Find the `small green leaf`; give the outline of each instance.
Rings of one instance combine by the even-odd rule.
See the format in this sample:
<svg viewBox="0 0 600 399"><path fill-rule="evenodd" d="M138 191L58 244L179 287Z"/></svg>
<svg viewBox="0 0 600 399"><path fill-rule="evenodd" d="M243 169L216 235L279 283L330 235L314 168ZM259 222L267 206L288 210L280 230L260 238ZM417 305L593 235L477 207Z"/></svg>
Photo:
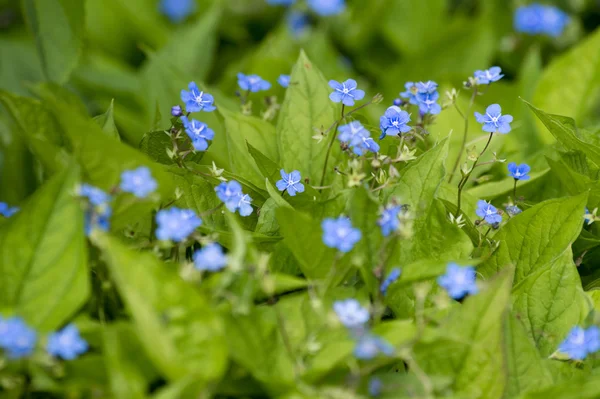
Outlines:
<svg viewBox="0 0 600 399"><path fill-rule="evenodd" d="M79 182L79 168L73 164L63 172L53 177L24 205L20 211L3 224L0 235L0 308L12 308L16 314L25 318L27 322L42 331L50 331L60 326L76 312L86 301L90 292L87 263L87 246L84 234L84 221L83 211L75 195L76 186Z"/></svg>
<svg viewBox="0 0 600 399"><path fill-rule="evenodd" d="M120 141L119 133L115 124L114 117L114 99L112 99L110 105L106 113L97 116L93 118L96 122L102 129L102 131L110 137L113 137Z"/></svg>
<svg viewBox="0 0 600 399"><path fill-rule="evenodd" d="M268 179L273 183L274 183L280 179L280 171L281 169L277 163L270 159L260 151L248 142L247 143L248 151L254 160L258 168L264 177Z"/></svg>

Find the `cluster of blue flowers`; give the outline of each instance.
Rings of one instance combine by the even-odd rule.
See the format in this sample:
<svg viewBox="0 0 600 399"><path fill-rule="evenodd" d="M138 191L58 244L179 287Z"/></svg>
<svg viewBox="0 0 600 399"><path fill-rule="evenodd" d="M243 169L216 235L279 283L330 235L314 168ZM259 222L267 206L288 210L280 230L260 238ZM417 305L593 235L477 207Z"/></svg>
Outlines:
<svg viewBox="0 0 600 399"><path fill-rule="evenodd" d="M328 16L335 15L339 14L344 11L345 7L345 0L307 0L307 4L310 9L317 14L321 16ZM275 5L290 6L297 2L294 0L267 0L267 4Z"/></svg>
<svg viewBox="0 0 600 399"><path fill-rule="evenodd" d="M249 216L253 211L251 203L252 199L249 195L242 192L242 187L240 183L234 180L220 183L215 189L217 196L225 205L230 212L234 212L239 211L240 216Z"/></svg>
<svg viewBox="0 0 600 399"><path fill-rule="evenodd" d="M478 288L476 284L476 272L473 266L468 266L462 267L454 263L449 263L447 266L446 273L438 278L437 281L440 286L445 289L450 297L454 299L459 300L463 298L467 295L473 295L478 292Z"/></svg>
<svg viewBox="0 0 600 399"><path fill-rule="evenodd" d="M242 73L238 73L237 77L239 87L244 91L256 93L256 92L265 91L269 90L271 87L271 83L265 80L256 74L246 75Z"/></svg>
<svg viewBox="0 0 600 399"><path fill-rule="evenodd" d="M342 324L349 329L356 342L354 350L354 355L357 359L366 360L370 360L375 358L381 354L391 357L394 353L394 347L383 339L369 332L367 324L370 318L369 311L365 308L355 299L347 299L345 300L337 301L333 304L333 308L339 319Z"/></svg>
<svg viewBox="0 0 600 399"><path fill-rule="evenodd" d="M564 12L558 8L553 6L535 3L525 6L519 7L515 13L514 18L514 27L517 32L533 35L545 35L553 37L557 37L561 35L570 20L569 16Z"/></svg>
<svg viewBox="0 0 600 399"><path fill-rule="evenodd" d="M280 173L282 179L276 182L277 189L283 192L287 191L290 196L294 196L298 193L304 192L305 188L301 181L302 180L301 175L299 171L295 170L288 174L281 168Z"/></svg>
<svg viewBox="0 0 600 399"><path fill-rule="evenodd" d="M8 204L4 202L0 202L0 215L6 218L8 218L12 216L20 210L18 207L12 207L8 205Z"/></svg>
<svg viewBox="0 0 600 399"><path fill-rule="evenodd" d="M227 256L224 254L223 249L218 243L211 243L194 252L193 259L195 268L201 271L206 271L215 272L224 268L228 262Z"/></svg>
<svg viewBox="0 0 600 399"><path fill-rule="evenodd" d="M439 94L437 90L438 84L432 81L428 81L426 82L420 82L416 83L412 82L406 82L405 87L406 91L399 94L401 97L407 99L410 104L416 105L419 107L419 111L421 115L429 114L434 115L441 113L441 107L437 102L439 98Z"/></svg>
<svg viewBox="0 0 600 399"><path fill-rule="evenodd" d="M368 152L377 153L380 148L379 144L374 141L369 132L359 121L353 121L348 124L340 126L338 129L339 131L338 140L348 146L356 155L360 156Z"/></svg>
<svg viewBox="0 0 600 399"><path fill-rule="evenodd" d="M349 252L362 237L362 232L358 229L353 227L349 218L343 216L336 219L330 218L324 219L321 225L323 232L323 241L326 246L336 249L343 253Z"/></svg>
<svg viewBox="0 0 600 399"><path fill-rule="evenodd" d="M38 336L37 332L26 324L24 320L18 317L12 317L4 320L0 315L0 348L6 353L8 358L13 359L23 358L29 356L34 352L37 342ZM79 331L75 325L71 324L61 330L53 333L48 336L46 348L47 353L54 357L66 360L73 360L88 350L88 343L80 336Z"/></svg>
<svg viewBox="0 0 600 399"><path fill-rule="evenodd" d="M199 151L206 151L209 145L208 141L214 140L214 131L204 123L195 119L188 120L188 116L184 115L180 106L177 105L172 108L171 113L173 117L180 117L184 128L187 135L190 139L194 150ZM211 112L216 109L213 96L200 90L195 82L190 82L188 86L189 91L181 90L181 99L184 103L188 114L194 112Z"/></svg>
<svg viewBox="0 0 600 399"><path fill-rule="evenodd" d="M155 234L158 239L166 241L170 240L178 243L184 241L202 224L202 220L198 217L194 211L189 209L182 209L175 207L171 207L171 208L158 211L155 218L157 225Z"/></svg>
<svg viewBox="0 0 600 399"><path fill-rule="evenodd" d="M592 326L586 329L575 325L571 330L566 338L559 346L559 352L563 353L569 356L570 359L577 360L584 360L589 355L599 351L600 349L600 329L596 326Z"/></svg>

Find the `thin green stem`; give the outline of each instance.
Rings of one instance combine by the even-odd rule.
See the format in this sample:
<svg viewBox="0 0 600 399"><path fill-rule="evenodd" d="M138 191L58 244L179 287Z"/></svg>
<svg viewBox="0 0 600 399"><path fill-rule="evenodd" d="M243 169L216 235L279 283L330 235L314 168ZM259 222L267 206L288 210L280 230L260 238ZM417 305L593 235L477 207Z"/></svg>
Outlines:
<svg viewBox="0 0 600 399"><path fill-rule="evenodd" d="M513 197L516 203L517 199L516 193L517 185L517 179L514 179L513 196Z"/></svg>
<svg viewBox="0 0 600 399"><path fill-rule="evenodd" d="M344 119L345 105L342 105L341 114L341 118L334 124L335 128L330 141L327 149L326 156L322 173L322 175L319 186L323 186L324 185L327 168L330 155L333 144L334 143L337 136L337 130L340 122Z"/></svg>
<svg viewBox="0 0 600 399"><path fill-rule="evenodd" d="M462 141L460 149L456 160L449 177L448 183L451 183L454 175L460 163L461 156L465 149L467 141L469 121L469 114L474 102L474 100L477 94L477 88L475 88L471 97L470 101L469 106L466 113L463 113L460 109L456 103L455 107L464 120L464 128Z"/></svg>

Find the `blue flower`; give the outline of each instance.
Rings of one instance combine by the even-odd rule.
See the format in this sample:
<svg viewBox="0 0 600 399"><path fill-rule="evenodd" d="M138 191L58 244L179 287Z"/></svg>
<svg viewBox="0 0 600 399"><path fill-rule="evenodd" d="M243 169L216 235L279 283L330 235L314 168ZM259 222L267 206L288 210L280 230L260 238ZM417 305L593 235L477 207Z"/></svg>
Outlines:
<svg viewBox="0 0 600 399"><path fill-rule="evenodd" d="M199 151L206 151L209 145L208 141L214 139L214 131L208 127L208 125L193 118L190 122L184 115L181 119L183 123L186 133L191 140L194 150Z"/></svg>
<svg viewBox="0 0 600 399"><path fill-rule="evenodd" d="M73 360L88 350L88 343L81 337L77 328L74 324L70 324L61 330L50 335L48 341L46 349L49 354L55 357L59 357L65 360Z"/></svg>
<svg viewBox="0 0 600 399"><path fill-rule="evenodd" d="M112 208L106 204L105 205L96 209L91 210L87 210L84 216L84 231L87 237L90 235L92 230L96 228L106 232L110 230L110 218L112 214Z"/></svg>
<svg viewBox="0 0 600 399"><path fill-rule="evenodd" d="M507 165L509 173L509 176L511 176L516 180L528 180L531 178L528 174L530 170L530 166L526 164L522 164L518 166L513 162L512 162Z"/></svg>
<svg viewBox="0 0 600 399"><path fill-rule="evenodd" d="M324 219L321 225L323 230L323 241L325 245L331 248L335 248L344 253L349 252L360 239L362 235L360 230L352 227L350 219L344 217L340 217L336 219L330 218Z"/></svg>
<svg viewBox="0 0 600 399"><path fill-rule="evenodd" d="M7 203L1 202L0 203L0 215L5 216L3 217L9 218L20 210L20 208L16 207L10 207Z"/></svg>
<svg viewBox="0 0 600 399"><path fill-rule="evenodd" d="M559 346L559 351L567 355L572 359L577 360L583 360L590 354L597 352L600 348L600 329L595 326L590 327L586 330L578 326L574 326L571 330L566 338Z"/></svg>
<svg viewBox="0 0 600 399"><path fill-rule="evenodd" d="M250 75L246 75L242 73L238 73L237 77L238 79L238 84L241 89L245 91L256 92L269 90L271 88L271 84L267 81L263 79L259 76L254 74Z"/></svg>
<svg viewBox="0 0 600 399"><path fill-rule="evenodd" d="M343 12L345 8L345 0L308 0L308 6L316 13L321 16L329 16L339 14Z"/></svg>
<svg viewBox="0 0 600 399"><path fill-rule="evenodd" d="M432 94L436 92L438 87L437 83L433 81L428 81L426 82L420 82L416 83L416 88L418 93L421 94Z"/></svg>
<svg viewBox="0 0 600 399"><path fill-rule="evenodd" d="M177 23L182 21L185 19L195 11L195 0L162 0L159 6L160 12L168 17L172 22Z"/></svg>
<svg viewBox="0 0 600 399"><path fill-rule="evenodd" d="M289 6L294 4L296 0L267 0L267 3L271 5L276 5Z"/></svg>
<svg viewBox="0 0 600 399"><path fill-rule="evenodd" d="M518 206L514 205L510 205L506 207L506 209L507 213L511 216L514 216L522 212L522 211Z"/></svg>
<svg viewBox="0 0 600 399"><path fill-rule="evenodd" d="M435 115L441 113L441 106L436 102L439 98L439 92L435 91L431 93L418 93L416 97L419 107L419 111L423 114L428 114Z"/></svg>
<svg viewBox="0 0 600 399"><path fill-rule="evenodd" d="M513 117L510 115L502 115L501 111L501 107L497 104L493 104L487 107L485 116L475 111L475 115L477 122L483 124L483 130L492 133L496 132L500 133L505 134L511 131L510 123L513 121Z"/></svg>
<svg viewBox="0 0 600 399"><path fill-rule="evenodd" d="M339 130L338 140L349 145L355 154L361 156L365 151L378 152L380 147L370 136L370 132L366 129L363 126L359 121L353 121L348 124L340 126L338 130Z"/></svg>
<svg viewBox="0 0 600 399"><path fill-rule="evenodd" d="M357 83L354 79L349 79L342 83L332 80L329 81L329 86L335 90L328 96L333 102L337 103L341 102L347 106L353 106L356 101L364 99L365 93L363 90L357 89Z"/></svg>
<svg viewBox="0 0 600 399"><path fill-rule="evenodd" d="M354 355L357 359L364 360L371 360L375 358L380 354L391 356L394 354L394 347L380 337L368 333L360 337L354 349Z"/></svg>
<svg viewBox="0 0 600 399"><path fill-rule="evenodd" d="M406 91L400 93L400 96L409 100L409 103L416 105L418 104L418 101L416 97L418 93L417 85L413 82L407 82L406 84L405 82L405 87ZM394 105L399 106L399 104L394 103Z"/></svg>
<svg viewBox="0 0 600 399"><path fill-rule="evenodd" d="M288 13L286 17L287 25L293 36L297 38L303 35L307 30L310 24L309 18L307 14L299 11L293 10Z"/></svg>
<svg viewBox="0 0 600 399"><path fill-rule="evenodd" d="M570 17L563 11L556 7L534 3L530 5L519 7L515 13L514 18L515 31L532 35L543 34L553 37L557 37L561 35L569 21Z"/></svg>
<svg viewBox="0 0 600 399"><path fill-rule="evenodd" d="M176 105L171 108L171 115L174 117L179 117L183 115L183 112L181 106L177 105Z"/></svg>
<svg viewBox="0 0 600 399"><path fill-rule="evenodd" d="M364 308L356 299L348 299L344 300L334 301L333 308L341 323L348 328L354 328L361 327L368 322L370 315L368 309Z"/></svg>
<svg viewBox="0 0 600 399"><path fill-rule="evenodd" d="M224 253L222 247L216 243L211 243L194 252L193 259L195 268L202 271L210 271L214 272L223 269L228 263L227 257Z"/></svg>
<svg viewBox="0 0 600 399"><path fill-rule="evenodd" d="M498 223L502 222L502 216L498 212L497 208L487 202L483 200L479 200L477 203L476 215L484 219L488 224L492 225Z"/></svg>
<svg viewBox="0 0 600 399"><path fill-rule="evenodd" d="M155 233L157 238L160 240L179 242L185 241L189 235L190 235L202 224L202 220L196 215L194 211L187 209L180 209L176 207L170 207L172 208L160 210L156 215L157 228Z"/></svg>
<svg viewBox="0 0 600 399"><path fill-rule="evenodd" d="M396 106L390 106L386 111L384 115L380 117L380 126L382 133L380 139L386 136L397 136L403 133L407 133L412 129L407 125L411 119L409 114L405 111Z"/></svg>
<svg viewBox="0 0 600 399"><path fill-rule="evenodd" d="M377 397L381 395L383 387L383 383L380 379L376 377L372 377L369 381L368 386L368 392L371 397Z"/></svg>
<svg viewBox="0 0 600 399"><path fill-rule="evenodd" d="M181 99L185 104L187 112L198 112L202 111L209 112L213 111L217 108L213 105L214 101L213 96L200 90L195 82L190 82L188 86L189 91L181 90Z"/></svg>
<svg viewBox="0 0 600 399"><path fill-rule="evenodd" d="M281 74L277 80L277 82L284 88L288 88L290 83L290 79L291 79L290 75L289 75Z"/></svg>
<svg viewBox="0 0 600 399"><path fill-rule="evenodd" d="M472 295L476 294L478 292L478 288L476 284L476 273L474 268L470 266L462 267L454 263L448 263L446 273L438 278L437 281L440 286L445 289L450 297L454 299L459 300L466 296L467 294Z"/></svg>
<svg viewBox="0 0 600 399"><path fill-rule="evenodd" d="M500 73L502 72L500 67L494 66L487 70L479 70L475 71L474 76L477 80L477 84L489 84L500 80L504 75Z"/></svg>
<svg viewBox="0 0 600 399"><path fill-rule="evenodd" d="M223 202L229 211L234 212L238 209L241 216L248 216L252 213L253 209L251 205L252 198L248 194L243 194L241 184L233 180L227 183L223 182L216 187L215 190L219 199Z"/></svg>
<svg viewBox="0 0 600 399"><path fill-rule="evenodd" d="M37 338L37 334L34 329L29 328L25 322L21 318L15 317L7 319L2 319L0 316L0 346L6 353L9 358L14 359L25 357L32 354L36 344Z"/></svg>
<svg viewBox="0 0 600 399"><path fill-rule="evenodd" d="M402 209L401 206L392 205L383 209L377 223L380 227L384 236L387 237L393 232L398 230L400 226L400 222L398 216Z"/></svg>
<svg viewBox="0 0 600 399"><path fill-rule="evenodd" d="M298 193L302 193L305 189L303 184L301 182L301 175L299 171L295 170L288 174L281 168L280 173L282 179L276 182L276 186L278 190L283 191L287 190L290 196L294 196Z"/></svg>
<svg viewBox="0 0 600 399"><path fill-rule="evenodd" d="M588 225L591 225L595 220L594 215L590 212L588 208L586 206L584 216L584 221L587 222Z"/></svg>
<svg viewBox="0 0 600 399"><path fill-rule="evenodd" d="M402 100L400 98L396 98L395 100L394 98L393 104L394 106L398 106L398 108L401 104L402 106Z"/></svg>
<svg viewBox="0 0 600 399"><path fill-rule="evenodd" d="M78 191L79 196L87 198L90 203L95 206L100 207L106 204L111 200L111 196L102 190L98 188L88 184L84 183L79 186Z"/></svg>
<svg viewBox="0 0 600 399"><path fill-rule="evenodd" d="M134 194L137 198L144 198L155 191L158 186L157 182L152 177L150 169L143 166L133 170L124 171L121 175L121 180L120 187L122 191Z"/></svg>
<svg viewBox="0 0 600 399"><path fill-rule="evenodd" d="M401 274L401 270L398 268L393 268L381 284L380 289L381 293L385 296L390 285L395 282L399 278Z"/></svg>

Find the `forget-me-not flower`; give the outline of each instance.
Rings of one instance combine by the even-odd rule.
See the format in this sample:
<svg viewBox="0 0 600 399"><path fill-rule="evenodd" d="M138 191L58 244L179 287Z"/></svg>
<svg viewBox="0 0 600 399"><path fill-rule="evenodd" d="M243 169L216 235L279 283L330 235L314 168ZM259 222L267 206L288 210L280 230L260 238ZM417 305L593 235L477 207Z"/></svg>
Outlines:
<svg viewBox="0 0 600 399"><path fill-rule="evenodd" d="M360 303L355 299L339 300L333 303L333 308L341 323L348 328L354 328L361 327L368 322L370 315L368 309L362 307Z"/></svg>
<svg viewBox="0 0 600 399"><path fill-rule="evenodd" d="M301 182L302 179L299 171L295 170L288 174L281 168L280 173L282 179L276 182L276 186L278 190L283 191L287 190L290 196L294 196L298 193L302 193L305 189L303 184Z"/></svg>
<svg viewBox="0 0 600 399"><path fill-rule="evenodd" d="M78 192L77 192L79 196L87 198L90 203L95 206L100 207L106 204L111 200L111 196L102 190L87 183L82 183L78 188Z"/></svg>
<svg viewBox="0 0 600 399"><path fill-rule="evenodd" d="M290 31L295 38L302 36L306 32L310 25L310 20L307 14L296 10L292 10L287 14L286 18L287 26Z"/></svg>
<svg viewBox="0 0 600 399"><path fill-rule="evenodd" d="M485 115L483 115L477 112L474 113L476 118L477 122L483 124L483 130L487 132L493 133L497 132L500 133L505 134L511 131L510 123L513 121L513 117L510 115L502 115L501 108L498 104L493 104L487 107Z"/></svg>
<svg viewBox="0 0 600 399"><path fill-rule="evenodd" d="M161 0L159 7L160 12L169 18L172 22L176 23L180 22L184 20L195 11L196 1L194 0Z"/></svg>
<svg viewBox="0 0 600 399"><path fill-rule="evenodd" d="M417 105L418 101L416 97L418 93L417 87L415 83L413 82L409 82L405 83L405 91L400 93L401 98L406 98L410 104ZM401 104L396 104L394 101L394 105L398 106Z"/></svg>
<svg viewBox="0 0 600 399"><path fill-rule="evenodd" d="M388 274L385 278L381 284L380 288L380 292L385 296L390 285L396 281L397 281L401 274L401 269L399 268L393 268Z"/></svg>
<svg viewBox="0 0 600 399"><path fill-rule="evenodd" d="M1 215L7 218L11 217L13 215L19 211L19 207L12 207L8 205L8 204L4 202L0 202L0 215Z"/></svg>
<svg viewBox="0 0 600 399"><path fill-rule="evenodd" d="M345 0L307 0L308 6L317 14L321 16L329 16L339 14L343 12L345 8Z"/></svg>
<svg viewBox="0 0 600 399"><path fill-rule="evenodd" d="M368 332L359 338L354 349L354 355L357 359L364 360L371 360L382 354L386 356L392 356L394 353L394 347L382 338Z"/></svg>
<svg viewBox="0 0 600 399"><path fill-rule="evenodd" d="M157 228L155 233L157 238L160 240L170 240L176 242L181 242L185 240L202 224L202 220L197 216L193 210L187 209L182 209L175 207L171 207L171 208L158 211L156 215Z"/></svg>
<svg viewBox="0 0 600 399"><path fill-rule="evenodd" d="M569 22L570 18L567 14L558 8L553 6L534 3L529 5L520 7L516 10L514 17L514 29L518 32L534 35L541 34L556 37L560 36Z"/></svg>
<svg viewBox="0 0 600 399"><path fill-rule="evenodd" d="M139 198L144 198L146 197L157 189L158 185L156 181L152 176L150 169L147 167L143 166L133 170L124 171L121 175L121 181L120 186L121 190L132 194Z"/></svg>
<svg viewBox="0 0 600 399"><path fill-rule="evenodd" d="M88 343L81 337L78 329L74 324L70 324L61 330L52 334L48 337L48 341L46 349L50 355L61 358L65 360L73 360L88 350Z"/></svg>
<svg viewBox="0 0 600 399"><path fill-rule="evenodd" d="M238 73L237 77L239 86L243 91L256 92L269 90L271 87L271 83L263 79L259 76L255 74L247 75L242 73Z"/></svg>
<svg viewBox="0 0 600 399"><path fill-rule="evenodd" d="M449 263L445 274L438 277L437 281L440 286L445 289L450 297L454 299L459 300L466 296L467 294L472 295L476 294L478 292L478 288L476 284L476 272L474 268L470 266L462 267L454 263Z"/></svg>
<svg viewBox="0 0 600 399"><path fill-rule="evenodd" d="M431 93L418 93L416 97L418 102L419 110L421 114L428 114L435 115L441 113L441 106L437 102L439 98L439 92L435 91Z"/></svg>
<svg viewBox="0 0 600 399"><path fill-rule="evenodd" d="M379 151L380 147L371 137L369 131L358 121L353 121L345 125L340 126L338 130L339 130L338 140L343 143L345 143L352 148L354 153L359 156L364 154L366 151L377 152Z"/></svg>
<svg viewBox="0 0 600 399"><path fill-rule="evenodd" d="M185 129L186 133L191 140L194 150L199 151L206 151L209 145L208 141L213 140L214 138L214 131L209 128L207 124L194 119L193 118L190 122L187 117L183 116L181 119Z"/></svg>
<svg viewBox="0 0 600 399"><path fill-rule="evenodd" d="M90 235L92 230L97 228L98 229L105 232L109 231L110 227L110 218L112 214L112 208L108 204L104 204L104 205L95 209L90 209L86 210L84 217L84 231L87 237Z"/></svg>
<svg viewBox="0 0 600 399"><path fill-rule="evenodd" d="M376 223L380 226L383 236L387 237L393 232L398 230L400 226L399 214L402 210L402 206L398 205L390 205L383 209Z"/></svg>
<svg viewBox="0 0 600 399"><path fill-rule="evenodd" d="M380 117L380 126L382 133L380 139L386 136L397 136L403 133L407 133L412 129L407 125L411 119L409 114L405 111L396 106L390 106L386 111L384 115Z"/></svg>
<svg viewBox="0 0 600 399"><path fill-rule="evenodd" d="M383 388L383 384L382 380L376 377L372 377L369 381L368 386L368 392L371 397L377 397L381 395Z"/></svg>
<svg viewBox="0 0 600 399"><path fill-rule="evenodd" d="M224 254L223 249L218 243L211 243L206 245L200 249L195 251L193 255L193 259L195 268L202 271L210 271L214 272L222 269L228 264L227 256Z"/></svg>
<svg viewBox="0 0 600 399"><path fill-rule="evenodd" d="M476 215L484 219L487 223L492 225L498 223L502 222L502 217L499 213L496 207L489 203L483 200L479 200L477 203Z"/></svg>
<svg viewBox="0 0 600 399"><path fill-rule="evenodd" d="M171 115L174 117L179 117L183 115L183 111L180 105L176 105L171 108Z"/></svg>
<svg viewBox="0 0 600 399"><path fill-rule="evenodd" d="M277 82L284 88L288 88L290 83L291 76L283 74L278 77Z"/></svg>
<svg viewBox="0 0 600 399"><path fill-rule="evenodd" d="M508 205L505 209L510 216L514 216L521 213L522 211L518 206L514 205Z"/></svg>
<svg viewBox="0 0 600 399"><path fill-rule="evenodd" d="M590 354L597 352L600 348L600 329L596 326L592 326L587 329L578 326L574 326L571 330L566 338L559 346L559 351L569 356L570 359L577 360L583 360Z"/></svg>
<svg viewBox="0 0 600 399"><path fill-rule="evenodd" d="M241 216L248 216L252 213L253 209L251 205L252 198L247 194L243 194L241 184L233 180L232 181L220 183L215 189L217 196L225 205L229 211L234 212L238 210Z"/></svg>
<svg viewBox="0 0 600 399"><path fill-rule="evenodd" d="M323 241L325 245L331 248L335 248L344 253L349 252L360 239L361 239L362 235L360 230L353 227L349 218L345 217L340 217L336 219L330 218L324 219L321 225L323 232Z"/></svg>
<svg viewBox="0 0 600 399"><path fill-rule="evenodd" d="M14 359L22 358L31 355L34 351L37 340L37 335L36 331L32 329L19 317L13 317L6 319L2 319L0 316L0 346L6 353L9 358Z"/></svg>
<svg viewBox="0 0 600 399"><path fill-rule="evenodd" d="M513 177L516 180L528 180L531 178L528 174L530 170L530 166L526 164L522 164L517 166L516 163L512 162L507 165L507 167L509 172L509 176Z"/></svg>
<svg viewBox="0 0 600 399"><path fill-rule="evenodd" d="M357 83L354 79L349 79L341 83L334 80L329 80L329 86L335 90L328 96L332 101L337 103L341 102L347 106L354 106L355 102L364 98L365 94L364 90L357 89Z"/></svg>
<svg viewBox="0 0 600 399"><path fill-rule="evenodd" d="M474 76L477 80L477 84L489 84L495 82L499 80L504 76L501 72L502 72L500 67L494 66L489 69L485 70L479 70L475 71Z"/></svg>
<svg viewBox="0 0 600 399"><path fill-rule="evenodd" d="M183 90L181 92L181 99L185 104L187 112L201 112L199 111L209 112L213 111L217 108L213 105L214 101L213 96L200 90L195 82L190 82L188 86L189 91Z"/></svg>

